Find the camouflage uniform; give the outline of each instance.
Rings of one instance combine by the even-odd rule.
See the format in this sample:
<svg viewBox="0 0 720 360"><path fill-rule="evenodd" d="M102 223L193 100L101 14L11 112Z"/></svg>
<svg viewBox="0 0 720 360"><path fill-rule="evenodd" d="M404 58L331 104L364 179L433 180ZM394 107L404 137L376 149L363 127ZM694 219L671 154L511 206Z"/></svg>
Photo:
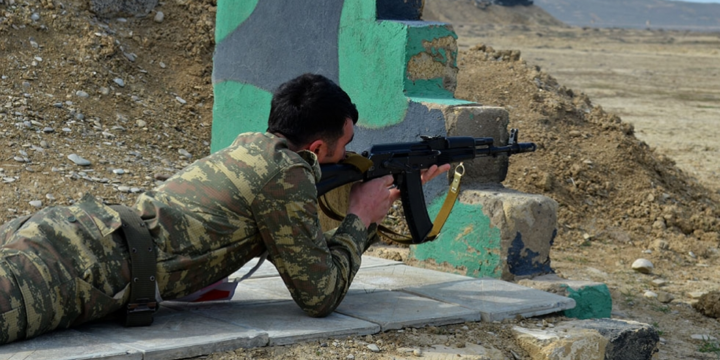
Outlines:
<svg viewBox="0 0 720 360"><path fill-rule="evenodd" d="M374 225L368 231L357 216L349 215L333 234L323 234L318 221L315 183L320 177L320 167L314 154L306 151L295 152L288 149L286 141L271 134L240 134L231 146L196 162L155 189L140 195L135 206L150 230L157 248L157 285L164 300L183 297L226 277L251 259L267 251L269 259L277 268L297 304L311 316L323 316L332 312L344 297L360 265L362 254L376 237ZM121 308L128 300L129 258L124 240L114 232L121 225L118 213L88 195L74 206L46 208L30 218L15 219L0 229L0 295L0 343L31 337L56 328L64 328L90 320L101 318Z"/></svg>

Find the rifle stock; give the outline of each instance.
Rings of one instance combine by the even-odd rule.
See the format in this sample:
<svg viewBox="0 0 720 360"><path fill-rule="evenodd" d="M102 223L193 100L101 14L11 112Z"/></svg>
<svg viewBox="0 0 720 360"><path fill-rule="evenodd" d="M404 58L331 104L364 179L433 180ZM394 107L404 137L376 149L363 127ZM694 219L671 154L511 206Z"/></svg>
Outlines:
<svg viewBox="0 0 720 360"><path fill-rule="evenodd" d="M424 137L418 142L397 143L373 145L370 149L360 154L372 163L367 171L362 171L353 165L340 163L321 166L322 177L316 185L318 197L333 189L352 182L369 180L387 175L393 175L395 180L394 184L400 189L406 219L414 243L423 243L433 226L428 215L422 188L421 171L435 165L443 165L485 156L495 156L499 154L513 154L536 151L535 143L517 143L517 129L512 129L506 146L493 146L494 138L454 137Z"/></svg>

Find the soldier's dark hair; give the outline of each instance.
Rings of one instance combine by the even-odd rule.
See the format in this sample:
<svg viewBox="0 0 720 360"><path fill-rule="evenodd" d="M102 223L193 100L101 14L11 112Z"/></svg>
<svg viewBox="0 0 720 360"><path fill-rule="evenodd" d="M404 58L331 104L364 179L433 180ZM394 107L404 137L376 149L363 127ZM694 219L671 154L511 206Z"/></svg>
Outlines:
<svg viewBox="0 0 720 360"><path fill-rule="evenodd" d="M304 146L319 138L327 142L332 146L342 136L345 123L348 118L355 124L358 119L358 112L347 93L331 80L321 75L307 73L280 85L273 95L267 131L271 133L279 133L290 141L294 146Z"/></svg>

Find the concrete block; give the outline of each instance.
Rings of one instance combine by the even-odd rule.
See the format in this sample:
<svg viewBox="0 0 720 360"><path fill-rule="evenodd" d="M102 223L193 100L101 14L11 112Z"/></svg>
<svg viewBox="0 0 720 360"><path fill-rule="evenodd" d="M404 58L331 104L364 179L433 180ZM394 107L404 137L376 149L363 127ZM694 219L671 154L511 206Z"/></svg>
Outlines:
<svg viewBox="0 0 720 360"><path fill-rule="evenodd" d="M513 332L518 343L529 354L531 359L536 360L559 360L572 359L595 360L602 360L606 359L606 348L609 341L596 331L592 330L579 329L566 333L557 331L553 329L530 329L514 326Z"/></svg>
<svg viewBox="0 0 720 360"><path fill-rule="evenodd" d="M247 305L235 302L195 303L185 305L185 310L241 327L251 327L267 333L269 340L268 345L284 345L298 342L331 337L342 337L352 335L366 335L380 332L380 326L366 321L335 313L323 318L313 318L308 316L293 301L286 301L253 305Z"/></svg>
<svg viewBox="0 0 720 360"><path fill-rule="evenodd" d="M377 288L391 290L399 290L411 287L436 284L448 282L452 282L473 280L469 277L403 265L367 268L361 268L354 279L353 284L359 288L368 289Z"/></svg>
<svg viewBox="0 0 720 360"><path fill-rule="evenodd" d="M143 360L142 351L115 343L112 339L107 339L70 329L56 331L31 339L8 344L0 346L0 360L28 359L37 360L75 360L101 358L111 360L121 359L126 360Z"/></svg>
<svg viewBox="0 0 720 360"><path fill-rule="evenodd" d="M444 111L448 136L493 137L495 146L507 145L509 134L507 129L509 122L509 114L504 108L484 106L477 104L447 106ZM493 157L479 157L473 160L464 162L466 172L463 180L465 184L472 183L499 183L505 180L508 170L509 156L503 154ZM522 156L533 156L531 155L518 155Z"/></svg>
<svg viewBox="0 0 720 360"><path fill-rule="evenodd" d="M140 352L143 360L160 360L188 358L241 348L248 348L264 346L268 344L268 334L250 326L246 327L191 313L177 311L163 307L155 314L153 325L146 327L137 327L127 328L117 323L103 322L84 325L76 329L80 332L105 339Z"/></svg>
<svg viewBox="0 0 720 360"><path fill-rule="evenodd" d="M606 284L589 281L570 280L561 278L554 274L550 274L528 279L518 280L518 284L572 298L576 303L576 307L565 311L564 315L568 317L581 319L604 318L610 318L612 309L612 297Z"/></svg>
<svg viewBox="0 0 720 360"><path fill-rule="evenodd" d="M416 326L431 325L442 325L460 323L468 321L477 321L481 319L480 312L466 308L456 304L445 303L399 291L383 291L367 294L349 293L337 309L337 312L374 323L380 325L382 331Z"/></svg>
<svg viewBox="0 0 720 360"><path fill-rule="evenodd" d="M442 265L454 272L473 277L494 277L510 281L553 272L550 266L550 249L556 233L557 215L557 202L542 195L526 194L497 185L489 186L469 185L464 187L454 208L442 231L436 240L410 247L411 264L421 266L433 266ZM433 203L430 213L437 213L442 203Z"/></svg>
<svg viewBox="0 0 720 360"><path fill-rule="evenodd" d="M654 353L658 351L657 346L659 339L659 335L655 329L650 325L632 321L613 319L594 319L590 320L576 320L565 322L555 328L558 331L565 331L570 332L584 329L596 331L608 340L605 355L605 359L622 359L645 360L652 359Z"/></svg>
<svg viewBox="0 0 720 360"><path fill-rule="evenodd" d="M440 301L458 304L471 309L479 310L482 315L482 321L497 321L518 316L530 317L563 311L575 307L575 300L553 294L494 279L479 279L466 281L452 282L416 287L405 288L404 291Z"/></svg>

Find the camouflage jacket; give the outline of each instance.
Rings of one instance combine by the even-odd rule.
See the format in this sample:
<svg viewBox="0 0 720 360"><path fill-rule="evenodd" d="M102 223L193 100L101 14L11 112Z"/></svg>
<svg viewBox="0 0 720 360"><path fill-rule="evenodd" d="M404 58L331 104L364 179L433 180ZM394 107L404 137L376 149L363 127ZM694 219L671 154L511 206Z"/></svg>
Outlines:
<svg viewBox="0 0 720 360"><path fill-rule="evenodd" d="M344 297L361 263L361 256L370 244L368 231L356 215L349 215L332 235L324 235L319 224L315 183L320 179L320 167L314 154L307 151L294 152L289 149L285 140L268 133L248 133L239 135L231 146L194 163L155 189L140 195L135 206L148 224L158 248L158 285L163 299L172 299L184 296L226 277L254 257L268 251L268 258L277 268L296 303L311 316L324 316L333 311Z"/></svg>

